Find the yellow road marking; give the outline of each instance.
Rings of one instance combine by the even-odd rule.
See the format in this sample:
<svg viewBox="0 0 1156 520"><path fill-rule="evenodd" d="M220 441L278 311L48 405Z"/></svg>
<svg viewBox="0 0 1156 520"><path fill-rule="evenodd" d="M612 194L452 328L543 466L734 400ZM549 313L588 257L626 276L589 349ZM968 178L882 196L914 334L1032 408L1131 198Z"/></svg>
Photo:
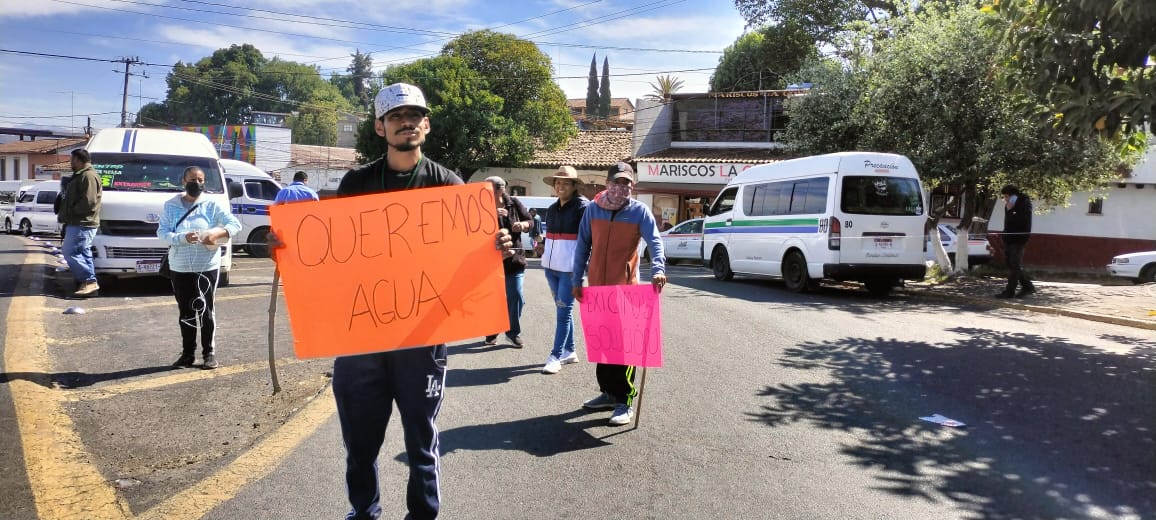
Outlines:
<svg viewBox="0 0 1156 520"><path fill-rule="evenodd" d="M126 310L159 307L167 307L176 306L175 300L167 299L163 301L121 305L114 305L90 307L83 307L87 312ZM269 291L264 292L241 294L222 296L218 295L214 298L214 302L245 299L261 297L268 297ZM45 311L57 311L57 309L44 308Z"/></svg>
<svg viewBox="0 0 1156 520"><path fill-rule="evenodd" d="M238 365L226 366L213 370L185 369L170 375L110 385L92 390L69 391L65 399L72 402L98 400L117 396L133 392L149 390L194 381L228 376L249 371L266 369L268 365L267 360ZM302 361L295 358L286 358L276 361L279 367L295 364Z"/></svg>
<svg viewBox="0 0 1156 520"><path fill-rule="evenodd" d="M10 374L30 374L27 379L11 379L9 385L20 433L26 470L39 519L116 520L131 518L130 507L92 464L84 447L61 403L59 390L51 389L48 375L52 369L47 354L46 333L42 320L45 297L34 295L43 293L43 278L34 271L44 267L41 262L29 263L30 255L26 254L18 283L22 280L31 280L31 286L22 291L17 287L7 315L4 357L5 371Z"/></svg>
<svg viewBox="0 0 1156 520"><path fill-rule="evenodd" d="M335 404L330 386L324 390L273 434L266 437L227 466L216 473L141 514L138 518L153 520L192 520L201 518L214 508L233 497L242 488L266 476L306 438L313 434L325 421L335 413Z"/></svg>

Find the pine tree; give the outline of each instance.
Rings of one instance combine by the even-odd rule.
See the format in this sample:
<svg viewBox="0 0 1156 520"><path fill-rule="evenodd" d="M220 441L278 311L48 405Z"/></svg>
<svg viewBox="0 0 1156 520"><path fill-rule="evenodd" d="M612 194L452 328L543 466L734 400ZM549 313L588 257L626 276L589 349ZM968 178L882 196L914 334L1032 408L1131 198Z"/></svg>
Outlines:
<svg viewBox="0 0 1156 520"><path fill-rule="evenodd" d="M358 48L352 56L352 61L347 70L352 75L352 87L360 108L368 107L370 100L369 81L373 75L372 67L373 61L371 53L361 54Z"/></svg>
<svg viewBox="0 0 1156 520"><path fill-rule="evenodd" d="M599 99L599 91L596 60L596 53L592 58L588 81L588 89L586 101L585 113L588 119L592 119L598 117Z"/></svg>
<svg viewBox="0 0 1156 520"><path fill-rule="evenodd" d="M610 84L608 66L608 57L604 57L603 71L599 91L598 115L604 120L609 118L611 101Z"/></svg>

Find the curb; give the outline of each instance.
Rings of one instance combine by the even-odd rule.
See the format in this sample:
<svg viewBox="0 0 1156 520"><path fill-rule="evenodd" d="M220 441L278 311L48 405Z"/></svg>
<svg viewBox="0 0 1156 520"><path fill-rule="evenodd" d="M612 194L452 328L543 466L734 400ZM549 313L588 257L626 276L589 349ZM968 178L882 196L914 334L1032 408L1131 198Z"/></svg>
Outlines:
<svg viewBox="0 0 1156 520"><path fill-rule="evenodd" d="M948 294L936 294L926 290L917 290L903 289L904 294L918 298L935 299L947 301L968 303L981 306L1016 309L1046 314L1057 315L1098 322L1156 331L1156 322L1133 319L1045 306L1024 304L1013 302L968 296Z"/></svg>

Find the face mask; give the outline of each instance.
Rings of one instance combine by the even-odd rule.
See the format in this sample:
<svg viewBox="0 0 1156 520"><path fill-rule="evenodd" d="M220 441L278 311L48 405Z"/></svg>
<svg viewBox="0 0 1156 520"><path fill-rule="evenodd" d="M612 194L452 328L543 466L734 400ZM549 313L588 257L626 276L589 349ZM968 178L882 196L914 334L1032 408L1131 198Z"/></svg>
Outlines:
<svg viewBox="0 0 1156 520"><path fill-rule="evenodd" d="M195 198L199 196L203 191L203 184L196 181L188 181L185 186L185 190L188 195Z"/></svg>
<svg viewBox="0 0 1156 520"><path fill-rule="evenodd" d="M608 205L615 207L620 207L624 205L630 197L632 192L632 186L613 183L606 190L606 197Z"/></svg>

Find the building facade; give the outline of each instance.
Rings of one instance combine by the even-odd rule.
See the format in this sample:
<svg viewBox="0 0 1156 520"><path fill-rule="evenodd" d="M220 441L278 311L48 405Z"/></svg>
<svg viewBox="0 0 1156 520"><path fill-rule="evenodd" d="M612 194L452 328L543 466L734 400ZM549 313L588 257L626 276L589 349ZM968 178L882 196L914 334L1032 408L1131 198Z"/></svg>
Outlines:
<svg viewBox="0 0 1156 520"><path fill-rule="evenodd" d="M87 136L79 138L24 140L0 144L0 180L49 180L60 179L61 171L46 168L62 162L67 163L69 156L73 150L84 147L88 140Z"/></svg>

